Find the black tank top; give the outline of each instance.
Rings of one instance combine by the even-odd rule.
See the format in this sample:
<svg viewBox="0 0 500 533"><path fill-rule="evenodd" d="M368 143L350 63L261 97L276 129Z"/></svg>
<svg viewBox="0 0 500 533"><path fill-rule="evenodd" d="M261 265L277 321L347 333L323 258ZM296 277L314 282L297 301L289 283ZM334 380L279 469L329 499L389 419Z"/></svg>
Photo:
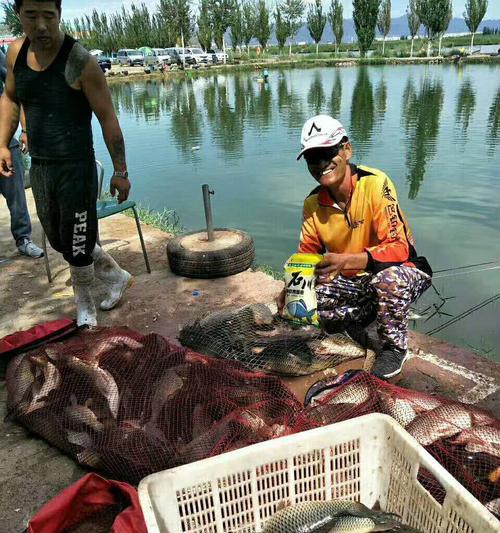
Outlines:
<svg viewBox="0 0 500 533"><path fill-rule="evenodd" d="M83 92L70 87L65 78L65 70L69 55L76 41L66 34L63 44L57 56L46 70L39 72L32 70L27 63L27 55L30 41L26 38L18 55L14 68L14 73L17 99L23 105L26 115L27 131L30 153L33 158L56 160L86 159L94 156L91 124L92 110Z"/></svg>

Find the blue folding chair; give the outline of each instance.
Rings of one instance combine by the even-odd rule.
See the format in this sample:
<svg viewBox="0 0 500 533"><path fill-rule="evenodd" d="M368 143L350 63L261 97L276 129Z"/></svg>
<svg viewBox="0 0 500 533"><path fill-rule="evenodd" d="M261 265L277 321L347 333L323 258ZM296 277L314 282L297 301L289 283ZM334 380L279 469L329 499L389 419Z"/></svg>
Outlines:
<svg viewBox="0 0 500 533"><path fill-rule="evenodd" d="M98 198L96 206L97 208L97 216L98 220L120 213L129 209L133 211L147 272L151 274L151 270L147 252L138 215L135 201L127 200L119 204L117 198L101 200L102 189L104 177L104 169L103 164L96 160L96 165L98 169ZM49 283L52 283L52 278L47 251L46 238L45 234L42 229L42 244L44 252L45 265ZM97 242L100 243L98 231Z"/></svg>

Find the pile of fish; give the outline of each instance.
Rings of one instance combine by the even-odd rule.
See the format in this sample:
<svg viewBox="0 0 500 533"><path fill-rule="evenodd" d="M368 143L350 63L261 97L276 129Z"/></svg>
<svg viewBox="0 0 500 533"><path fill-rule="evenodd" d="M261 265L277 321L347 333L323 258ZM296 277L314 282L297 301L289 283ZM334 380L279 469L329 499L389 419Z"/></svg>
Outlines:
<svg viewBox="0 0 500 533"><path fill-rule="evenodd" d="M330 501L315 501L303 502L280 510L272 516L263 529L263 533L361 533L378 532L421 533L417 530L402 524L399 516L394 514L381 511L372 510L360 503L346 500L334 500Z"/></svg>
<svg viewBox="0 0 500 533"><path fill-rule="evenodd" d="M391 416L403 427L494 514L500 515L500 422L491 414L474 406L409 390L389 384L361 371L350 371L342 375L317 382L306 392L304 413L308 419L320 425L330 424L374 412L380 412ZM435 483L436 499L444 498L443 494L439 495L440 487ZM427 488L433 492L432 481L427 480Z"/></svg>
<svg viewBox="0 0 500 533"><path fill-rule="evenodd" d="M184 326L179 333L179 340L182 345L201 353L224 359L237 360L250 369L285 376L298 376L311 374L353 359L366 357L369 350L344 334L327 334L313 326L300 326L278 316L270 306L263 304L253 304L243 307L215 312Z"/></svg>
<svg viewBox="0 0 500 533"><path fill-rule="evenodd" d="M115 478L134 483L151 473L201 459L251 444L312 427L301 415L301 405L277 377L249 372L236 362L218 360L178 347L159 335L142 336L125 328L101 328L95 331L80 332L63 342L54 343L13 358L7 370L8 412L28 428L75 458L83 465L109 473Z"/></svg>

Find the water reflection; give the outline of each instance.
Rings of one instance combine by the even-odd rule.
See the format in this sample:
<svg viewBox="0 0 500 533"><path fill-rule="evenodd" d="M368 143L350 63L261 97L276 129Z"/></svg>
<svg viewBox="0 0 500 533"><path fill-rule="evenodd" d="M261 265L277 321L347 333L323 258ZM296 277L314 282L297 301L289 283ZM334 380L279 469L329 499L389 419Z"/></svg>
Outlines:
<svg viewBox="0 0 500 533"><path fill-rule="evenodd" d="M144 84L121 83L111 85L110 89L118 115L122 111L132 114L138 119L143 118L147 121L152 121L157 122L164 111L169 110L163 92L163 87L160 82L149 81Z"/></svg>
<svg viewBox="0 0 500 533"><path fill-rule="evenodd" d="M402 118L406 133L407 154L406 158L407 168L407 180L410 186L408 195L409 199L415 199L418 195L420 188L425 176L427 162L435 155L435 146L439 131L441 109L443 105L444 95L442 84L438 79L434 80L426 78L421 82L420 88L417 93L412 78L409 78L403 93Z"/></svg>
<svg viewBox="0 0 500 533"><path fill-rule="evenodd" d="M361 157L366 151L370 144L375 121L375 109L372 83L371 83L367 67L359 67L358 71L357 78L352 97L351 114L350 130L357 154Z"/></svg>
<svg viewBox="0 0 500 533"><path fill-rule="evenodd" d="M195 95L193 89L193 84L192 80L187 80L184 84L177 83L173 86L170 97L171 106L170 115L171 132L177 146L184 156L189 155L194 158L193 148L200 144L203 122L203 117L198 107Z"/></svg>
<svg viewBox="0 0 500 533"><path fill-rule="evenodd" d="M340 73L338 69L336 69L334 79L331 96L330 105L330 112L332 117L338 118L340 114L341 107L342 93L342 83Z"/></svg>
<svg viewBox="0 0 500 533"><path fill-rule="evenodd" d="M204 103L214 142L226 155L234 158L243 156L243 146L244 124L242 116L245 112L245 108L242 104L241 98L234 107L230 103L229 83L227 78L223 78L221 83L216 76L212 83L208 85L204 92ZM242 96L241 91L238 95Z"/></svg>
<svg viewBox="0 0 500 533"><path fill-rule="evenodd" d="M277 102L280 115L285 122L289 130L294 132L299 128L301 128L306 119L303 111L301 98L293 91L292 84L287 79L286 75L282 74L279 78L278 83L278 90L277 92L278 102Z"/></svg>
<svg viewBox="0 0 500 533"><path fill-rule="evenodd" d="M499 144L500 138L499 134L500 126L500 87L499 87L491 105L489 112L488 120L487 135L488 152L491 156L494 153L496 145Z"/></svg>
<svg viewBox="0 0 500 533"><path fill-rule="evenodd" d="M258 83L255 92L252 85L251 93L247 92L246 99L248 103L248 117L250 120L250 125L258 131L265 129L267 129L272 122L273 114L273 97L271 87L269 83Z"/></svg>
<svg viewBox="0 0 500 533"><path fill-rule="evenodd" d="M464 142L467 137L467 132L470 122L470 121L475 109L476 103L475 91L470 80L466 79L462 84L458 93L455 117L457 126L461 126L460 131L460 137Z"/></svg>
<svg viewBox="0 0 500 533"><path fill-rule="evenodd" d="M321 75L319 71L316 71L312 82L309 89L307 99L309 106L309 110L311 115L315 115L320 114L325 112L324 106L325 108L326 98L325 93L323 87L323 83Z"/></svg>
<svg viewBox="0 0 500 533"><path fill-rule="evenodd" d="M382 123L384 119L387 108L387 86L383 75L376 88L375 93L375 114L377 122Z"/></svg>

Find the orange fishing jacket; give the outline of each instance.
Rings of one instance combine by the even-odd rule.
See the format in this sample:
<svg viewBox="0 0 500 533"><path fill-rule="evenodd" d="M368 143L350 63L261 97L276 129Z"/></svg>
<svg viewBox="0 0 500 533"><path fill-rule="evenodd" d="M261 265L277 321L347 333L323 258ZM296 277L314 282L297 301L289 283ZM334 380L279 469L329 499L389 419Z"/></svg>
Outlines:
<svg viewBox="0 0 500 533"><path fill-rule="evenodd" d="M418 268L431 276L432 271L425 257L417 257L413 237L398 203L395 187L389 178L382 171L364 166L351 165L352 183L352 192L344 211L337 205L328 188L319 186L311 192L304 202L303 220L299 248L301 253L356 253L367 252L369 257L367 271L376 273L392 265L405 265ZM349 276L357 274L350 271L342 274Z"/></svg>

